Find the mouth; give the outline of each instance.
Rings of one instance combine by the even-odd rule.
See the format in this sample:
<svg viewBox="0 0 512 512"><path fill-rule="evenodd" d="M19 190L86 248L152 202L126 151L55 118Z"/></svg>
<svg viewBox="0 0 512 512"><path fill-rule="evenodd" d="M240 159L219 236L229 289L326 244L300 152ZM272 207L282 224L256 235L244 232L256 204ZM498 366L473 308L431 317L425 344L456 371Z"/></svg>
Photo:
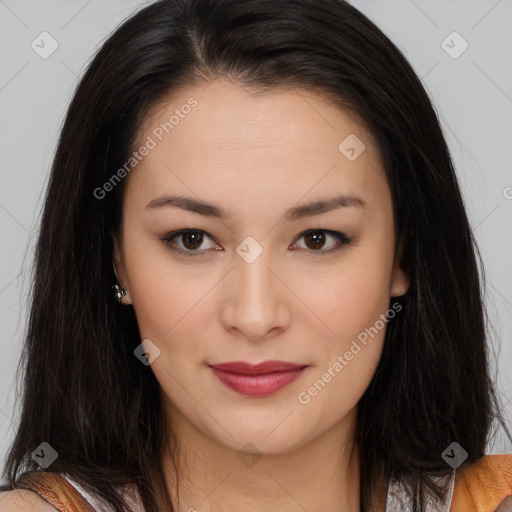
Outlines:
<svg viewBox="0 0 512 512"><path fill-rule="evenodd" d="M290 363L279 361L266 361L256 365L244 362L234 362L209 365L212 371L223 384L237 392L249 396L269 396L295 381L309 365L305 365Z"/></svg>

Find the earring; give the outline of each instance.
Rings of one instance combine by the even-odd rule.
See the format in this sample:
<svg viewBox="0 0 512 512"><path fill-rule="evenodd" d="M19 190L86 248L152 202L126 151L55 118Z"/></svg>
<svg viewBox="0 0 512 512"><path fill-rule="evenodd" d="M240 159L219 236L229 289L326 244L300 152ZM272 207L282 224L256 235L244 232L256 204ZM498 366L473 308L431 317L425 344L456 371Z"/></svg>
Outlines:
<svg viewBox="0 0 512 512"><path fill-rule="evenodd" d="M116 284L111 287L113 288L116 300L120 303L122 303L122 301L123 297L127 294L127 290L123 287L122 287L117 284Z"/></svg>
<svg viewBox="0 0 512 512"><path fill-rule="evenodd" d="M118 303L122 304L126 305L130 304L129 302L125 303L123 303L123 299L128 293L128 292L123 286L118 284L114 284L112 287L115 297ZM114 272L119 283L121 282L118 275L117 274L116 268L114 262L113 265Z"/></svg>

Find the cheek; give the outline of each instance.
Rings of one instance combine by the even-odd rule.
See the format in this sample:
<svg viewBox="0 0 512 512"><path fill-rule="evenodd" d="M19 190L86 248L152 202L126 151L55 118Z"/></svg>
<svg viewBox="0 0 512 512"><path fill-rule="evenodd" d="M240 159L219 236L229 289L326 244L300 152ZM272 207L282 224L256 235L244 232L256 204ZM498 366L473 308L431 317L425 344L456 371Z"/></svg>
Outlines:
<svg viewBox="0 0 512 512"><path fill-rule="evenodd" d="M316 272L314 276L303 282L303 289L298 292L312 311L316 314L330 330L321 330L330 333L329 339L342 345L376 322L381 314L385 312L389 306L390 298L390 280L392 261L383 251L366 259L363 251L354 254L343 260L343 264Z"/></svg>
<svg viewBox="0 0 512 512"><path fill-rule="evenodd" d="M304 386L296 396L298 409L315 423L309 427L314 431L318 431L331 427L354 410L368 387L378 365L383 346L384 330L365 345L356 340L331 356L328 363L315 369L306 381ZM352 354L349 361L348 354Z"/></svg>
<svg viewBox="0 0 512 512"><path fill-rule="evenodd" d="M170 254L165 247L155 240L139 234L135 230L125 234L125 264L127 273L129 277L129 292L136 315L142 338L154 338L162 342L171 337L174 330L187 321L189 312L193 312L194 306L205 292L205 276L194 275L190 272L185 273L181 270L179 265L173 265Z"/></svg>
<svg viewBox="0 0 512 512"><path fill-rule="evenodd" d="M297 397L301 405L311 407L319 417L327 414L330 407L333 417L340 417L356 405L371 381L380 360L386 331L388 324L386 313L390 307L389 283L392 255L383 251L380 258L375 256L364 258L360 252L353 260L347 258L345 267L324 280L323 285L310 294L308 306L321 318L324 325L329 326L329 335L316 337L315 361L316 365L312 368L306 384L301 390L302 394ZM321 332L328 332L325 328Z"/></svg>
<svg viewBox="0 0 512 512"><path fill-rule="evenodd" d="M314 418L335 422L344 416L355 407L369 385L380 361L388 322L386 314L390 308L389 287L389 276L375 267L371 268L360 267L359 272L348 273L330 284L327 294L316 296L317 311L322 311L324 323L333 331L327 336L316 336L315 363L297 397L297 402Z"/></svg>

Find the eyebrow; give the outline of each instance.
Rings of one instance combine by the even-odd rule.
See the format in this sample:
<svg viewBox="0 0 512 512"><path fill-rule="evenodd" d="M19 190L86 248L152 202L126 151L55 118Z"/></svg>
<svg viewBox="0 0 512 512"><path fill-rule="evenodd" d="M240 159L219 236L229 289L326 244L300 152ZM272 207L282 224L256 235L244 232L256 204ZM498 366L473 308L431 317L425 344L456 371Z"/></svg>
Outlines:
<svg viewBox="0 0 512 512"><path fill-rule="evenodd" d="M288 221L292 221L303 218L322 214L337 209L344 207L352 207L365 208L368 204L358 197L351 195L337 195L333 197L317 200L306 204L289 208L285 211L284 220ZM146 209L154 209L164 207L174 207L207 217L212 217L222 219L227 219L230 215L225 209L219 206L188 197L174 196L164 196L153 199L147 204Z"/></svg>

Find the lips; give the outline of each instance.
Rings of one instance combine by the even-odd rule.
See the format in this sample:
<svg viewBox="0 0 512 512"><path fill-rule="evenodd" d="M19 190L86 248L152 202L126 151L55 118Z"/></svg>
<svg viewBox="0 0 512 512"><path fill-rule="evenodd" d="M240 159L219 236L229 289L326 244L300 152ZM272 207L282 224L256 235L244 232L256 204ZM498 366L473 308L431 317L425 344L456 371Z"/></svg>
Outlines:
<svg viewBox="0 0 512 512"><path fill-rule="evenodd" d="M243 375L262 375L270 373L287 371L300 369L308 365L299 365L297 364L279 361L265 361L256 365L245 362L233 362L211 365L212 368L229 373Z"/></svg>
<svg viewBox="0 0 512 512"><path fill-rule="evenodd" d="M272 395L298 378L308 365L301 365L279 361L266 361L256 365L244 362L233 362L210 365L211 370L222 383L233 390L241 394L253 397L260 397Z"/></svg>

